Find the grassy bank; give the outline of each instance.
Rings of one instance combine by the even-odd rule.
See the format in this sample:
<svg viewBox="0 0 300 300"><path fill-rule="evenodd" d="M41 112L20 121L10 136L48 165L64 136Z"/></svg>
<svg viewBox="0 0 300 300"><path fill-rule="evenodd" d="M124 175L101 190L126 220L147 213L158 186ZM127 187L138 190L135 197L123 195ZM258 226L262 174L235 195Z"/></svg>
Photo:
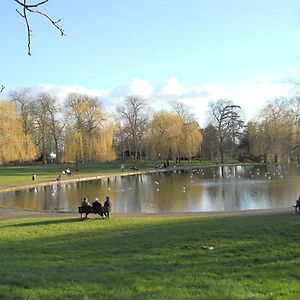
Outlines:
<svg viewBox="0 0 300 300"><path fill-rule="evenodd" d="M167 299L299 299L300 293L299 276L300 258L299 235L300 217L295 215L268 215L264 216L181 218L113 219L108 220L92 219L85 220L75 219L35 219L0 221L0 262L1 266L0 281L0 299ZM215 247L212 251L201 249L203 245Z"/></svg>
<svg viewBox="0 0 300 300"><path fill-rule="evenodd" d="M0 167L0 186L24 184L28 184L32 183L32 174L37 174L37 182L49 181L50 180L55 180L61 172L69 167L72 172L74 177L79 177L120 173L120 162L116 161L111 162L95 163L80 164L77 171L75 164L49 165L20 166L4 166ZM155 170L155 162L151 162L137 161L134 165L140 170ZM202 162L197 161L193 162L183 162L177 165L179 167L196 167L207 166L208 162ZM133 165L132 161L127 161L125 164L125 172L130 171L130 167ZM67 175L63 175L62 179L67 178Z"/></svg>
<svg viewBox="0 0 300 300"><path fill-rule="evenodd" d="M21 166L6 166L0 167L0 185L17 184L32 183L32 174L37 174L37 182L45 181L50 180L55 180L59 174L63 174L61 173L68 168L72 171L73 176L81 177L86 175L107 174L118 172L120 172L120 164L116 162L109 162L105 163L98 163L80 164L77 171L74 164L65 164L59 165L55 164L45 165ZM142 167L146 169L151 167L151 165L144 164ZM68 177L67 175L63 175L63 179Z"/></svg>

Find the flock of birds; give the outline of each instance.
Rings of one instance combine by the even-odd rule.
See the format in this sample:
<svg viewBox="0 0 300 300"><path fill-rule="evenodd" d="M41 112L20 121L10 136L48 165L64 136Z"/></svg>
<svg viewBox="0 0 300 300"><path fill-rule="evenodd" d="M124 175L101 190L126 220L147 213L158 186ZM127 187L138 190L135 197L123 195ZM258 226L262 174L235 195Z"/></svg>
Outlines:
<svg viewBox="0 0 300 300"><path fill-rule="evenodd" d="M187 170L174 170L157 174L136 175L139 176L152 176L154 191L159 192L163 186L168 185L168 183L162 179L168 176L177 176L178 174L180 184L178 184L178 188L184 193L189 190L190 185L197 184L203 180L212 182L215 181L217 182L225 180L275 180L281 180L287 177L289 173L287 168L283 166L268 169L261 167L252 168L248 167L212 167ZM126 180L121 188L117 189L115 185L120 178L115 177L114 184L112 186L109 178L105 179L108 181L103 185L107 185L107 191L111 191L124 193L134 190L135 182L129 186L131 184ZM55 196L56 191L52 191L52 196ZM296 167L299 168L300 164L297 164ZM37 192L38 188L35 188L35 192ZM146 181L151 182L151 179Z"/></svg>
<svg viewBox="0 0 300 300"><path fill-rule="evenodd" d="M263 169L258 168L246 170L238 170L234 167L226 167L224 168L220 167L217 169L213 167L208 168L192 169L191 171L179 170L170 171L173 175L178 174L186 174L190 177L189 183L193 183L195 180L199 180L199 176L208 180L215 180L234 179L238 178L255 179L257 180L262 179L270 180L275 179L283 179L286 174L288 174L288 170L282 170L278 168L273 169L268 171ZM154 189L158 192L160 191L161 182L157 179L153 181L154 185ZM120 192L124 192L127 190L131 191L133 189L130 187L117 190ZM180 187L183 193L185 193L187 189L186 185L181 185ZM166 174L170 174L171 173L165 173L160 174L165 177ZM109 192L112 188L108 187Z"/></svg>

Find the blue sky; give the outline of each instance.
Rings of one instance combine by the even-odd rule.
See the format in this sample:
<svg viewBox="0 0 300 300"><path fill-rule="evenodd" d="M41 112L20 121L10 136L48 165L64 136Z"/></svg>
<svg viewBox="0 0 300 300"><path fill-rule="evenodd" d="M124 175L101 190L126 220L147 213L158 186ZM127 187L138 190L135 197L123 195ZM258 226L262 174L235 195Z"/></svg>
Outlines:
<svg viewBox="0 0 300 300"><path fill-rule="evenodd" d="M36 15L30 16L32 31L32 56L27 55L26 32L23 19L16 13L17 4L12 0L7 0L1 6L0 21L2 41L0 49L1 61L0 83L6 86L5 93L0 94L1 98L5 98L10 90L23 87L30 87L36 90L48 91L62 98L67 92L76 91L99 95L105 106L110 107L116 104L129 94L141 94L157 109L168 109L168 100L178 100L191 106L201 124L204 124L207 104L220 98L230 99L244 108L249 119L267 101L275 97L290 95L292 86L289 81L299 79L300 53L300 2L295 0L246 0L242 1L234 0L180 0L89 0L83 1L61 0L51 0L40 8L55 19L61 19L61 24L67 35L63 37L44 19Z"/></svg>

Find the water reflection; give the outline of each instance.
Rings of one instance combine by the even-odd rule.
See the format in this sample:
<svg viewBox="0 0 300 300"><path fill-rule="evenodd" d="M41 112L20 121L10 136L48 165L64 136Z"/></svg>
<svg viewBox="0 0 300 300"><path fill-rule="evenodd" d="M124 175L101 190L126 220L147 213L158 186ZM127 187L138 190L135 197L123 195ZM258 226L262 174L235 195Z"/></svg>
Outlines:
<svg viewBox="0 0 300 300"><path fill-rule="evenodd" d="M0 205L4 207L13 207L26 209L39 210L77 211L77 207L85 195L92 202L97 196L103 203L105 196L110 196L113 202L113 212L142 212L146 213L216 211L224 211L254 209L281 208L291 207L300 192L299 181L300 177L298 165L280 166L259 166L235 166L202 168L190 170L173 170L161 173L155 173L118 177L112 177L85 182L75 182L67 184L60 184L47 187L33 188L21 191L0 194Z"/></svg>

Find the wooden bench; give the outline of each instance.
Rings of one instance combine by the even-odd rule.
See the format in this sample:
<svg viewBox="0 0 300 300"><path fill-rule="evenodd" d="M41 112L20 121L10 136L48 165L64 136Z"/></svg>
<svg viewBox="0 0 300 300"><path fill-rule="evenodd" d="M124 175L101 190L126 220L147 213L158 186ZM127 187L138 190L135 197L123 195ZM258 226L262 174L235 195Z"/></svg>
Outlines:
<svg viewBox="0 0 300 300"><path fill-rule="evenodd" d="M293 205L293 206L295 209L295 214L297 214L299 210L300 213L300 201L296 201L296 205Z"/></svg>
<svg viewBox="0 0 300 300"><path fill-rule="evenodd" d="M100 207L84 206L80 206L79 205L78 210L81 215L81 218L83 218L83 214L85 214L85 218L87 218L88 214L92 213L96 214L100 214L98 215L103 216L102 209L102 207L98 206Z"/></svg>
<svg viewBox="0 0 300 300"><path fill-rule="evenodd" d="M85 218L87 218L88 214L92 213L97 214L98 214L102 217L104 216L109 218L111 209L106 206L93 207L91 206L80 206L79 205L78 210L81 215L81 218L83 218L83 214L85 214Z"/></svg>

